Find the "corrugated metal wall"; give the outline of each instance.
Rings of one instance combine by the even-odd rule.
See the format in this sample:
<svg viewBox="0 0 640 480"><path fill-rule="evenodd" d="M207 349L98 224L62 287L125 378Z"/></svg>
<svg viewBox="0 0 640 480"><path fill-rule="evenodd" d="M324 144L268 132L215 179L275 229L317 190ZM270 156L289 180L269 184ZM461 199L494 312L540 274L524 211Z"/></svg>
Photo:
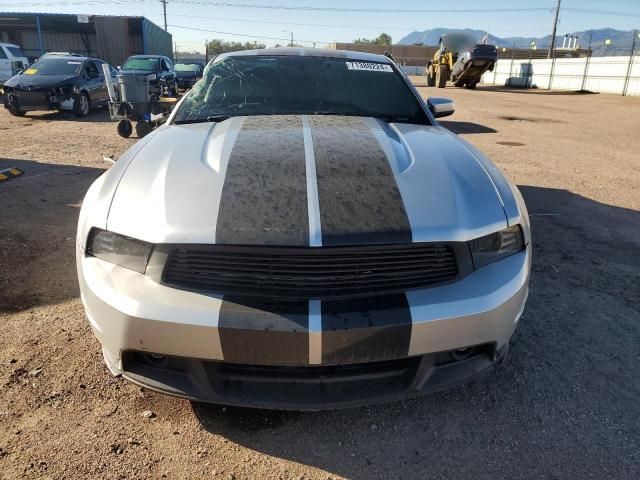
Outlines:
<svg viewBox="0 0 640 480"><path fill-rule="evenodd" d="M143 18L142 23L144 54L156 54L168 56L169 58L173 58L172 35L154 24Z"/></svg>
<svg viewBox="0 0 640 480"><path fill-rule="evenodd" d="M124 61L131 53L131 44L129 30L128 19L119 17L101 17L95 16L94 21L98 46L98 57L115 66L121 65Z"/></svg>
<svg viewBox="0 0 640 480"><path fill-rule="evenodd" d="M45 51L52 51L71 52L91 56L97 56L96 35L90 34L51 32L43 31L42 34ZM26 56L31 57L37 57L41 55L38 39L37 31L24 30L19 32L20 41L19 42Z"/></svg>
<svg viewBox="0 0 640 480"><path fill-rule="evenodd" d="M78 25L73 15L40 14L43 23L42 34L42 45L45 52L57 51L77 53L100 58L115 66L120 65L132 54L161 54L172 58L172 36L159 27L142 17L125 17L91 16L91 24ZM20 45L27 56L31 58L38 58L42 53L33 14L27 14L28 22L33 21L33 26L13 27L5 32L0 21L0 40L7 41Z"/></svg>

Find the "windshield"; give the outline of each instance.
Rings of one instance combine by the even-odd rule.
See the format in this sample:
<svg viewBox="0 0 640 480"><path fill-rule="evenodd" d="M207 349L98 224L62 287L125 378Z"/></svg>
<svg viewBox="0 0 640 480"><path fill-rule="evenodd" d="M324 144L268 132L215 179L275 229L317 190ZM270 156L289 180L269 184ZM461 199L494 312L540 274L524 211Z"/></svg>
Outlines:
<svg viewBox="0 0 640 480"><path fill-rule="evenodd" d="M19 47L15 47L7 46L9 47L4 47L15 57L24 57L23 53Z"/></svg>
<svg viewBox="0 0 640 480"><path fill-rule="evenodd" d="M201 70L202 68L201 66L197 64L192 64L179 63L175 64L175 70L181 72L197 72Z"/></svg>
<svg viewBox="0 0 640 480"><path fill-rule="evenodd" d="M175 123L184 123L231 116L287 114L327 114L376 117L389 121L411 123L430 123L421 105L400 74L390 64L352 61L338 58L286 56L248 56L244 57L228 57L221 61L209 65L205 72L205 76L186 97L176 114Z"/></svg>
<svg viewBox="0 0 640 480"><path fill-rule="evenodd" d="M44 58L37 61L23 72L27 75L79 75L83 63L82 60L72 60L64 58Z"/></svg>
<svg viewBox="0 0 640 480"><path fill-rule="evenodd" d="M158 70L159 60L156 58L129 58L122 67L122 70L134 70L147 71L154 72Z"/></svg>

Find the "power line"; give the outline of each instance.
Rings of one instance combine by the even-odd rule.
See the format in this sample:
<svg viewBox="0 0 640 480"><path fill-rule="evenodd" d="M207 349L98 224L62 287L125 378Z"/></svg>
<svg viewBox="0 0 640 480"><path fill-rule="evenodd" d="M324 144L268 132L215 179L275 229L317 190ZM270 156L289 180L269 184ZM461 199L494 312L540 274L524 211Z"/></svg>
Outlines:
<svg viewBox="0 0 640 480"><path fill-rule="evenodd" d="M247 3L240 3L218 2L202 0L172 0L176 3L207 6L238 8L246 8L276 10L313 11L326 12L343 12L366 13L486 13L509 12L519 12L550 11L551 7L508 8L498 8L450 9L409 9L387 8L358 8L336 7L296 6Z"/></svg>
<svg viewBox="0 0 640 480"><path fill-rule="evenodd" d="M309 23L291 22L282 20L278 21L258 20L236 18L224 17L216 17L196 15L176 14L172 13L172 16L176 17L193 18L211 20L229 21L243 23L270 24L282 26L306 26L315 27L340 28L353 30L376 29L383 31L419 31L423 27L393 27L377 25L341 25L314 23ZM524 32L547 32L547 29L525 29ZM506 31L513 32L513 29L491 29L491 32L495 32ZM148 16L161 16L162 14L147 13Z"/></svg>
<svg viewBox="0 0 640 480"><path fill-rule="evenodd" d="M438 9L405 9L383 8L357 8L300 6L241 3L220 2L201 0L171 0L171 3L175 3L191 5L236 8L243 8L277 10L304 11L333 12L374 13L485 13L518 12L550 11L552 7L510 8ZM125 4L130 2L123 0L92 0L66 1L41 1L16 3L2 5L7 7L38 6L63 6L86 5ZM141 3L156 0L133 0L137 3Z"/></svg>
<svg viewBox="0 0 640 480"><path fill-rule="evenodd" d="M169 27L174 28L186 29L191 30L217 34L243 37L259 39L267 40L290 41L290 38L280 37L263 36L248 34L234 32L230 32L214 30L197 28L189 26L174 25L170 24ZM302 40L298 39L295 41L303 43L317 43L328 44L333 42L313 40Z"/></svg>

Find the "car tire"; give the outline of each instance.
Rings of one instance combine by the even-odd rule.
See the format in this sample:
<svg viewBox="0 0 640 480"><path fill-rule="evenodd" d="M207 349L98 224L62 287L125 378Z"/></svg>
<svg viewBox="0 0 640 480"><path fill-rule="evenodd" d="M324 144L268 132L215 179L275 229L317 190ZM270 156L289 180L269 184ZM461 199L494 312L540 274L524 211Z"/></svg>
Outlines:
<svg viewBox="0 0 640 480"><path fill-rule="evenodd" d="M133 131L133 127L130 121L126 120L120 120L118 123L117 127L117 131L120 136L124 138L129 138L131 135Z"/></svg>
<svg viewBox="0 0 640 480"><path fill-rule="evenodd" d="M143 121L141 122L137 122L135 128L138 138L142 138L149 134L153 130L153 126L149 122Z"/></svg>
<svg viewBox="0 0 640 480"><path fill-rule="evenodd" d="M80 118L88 116L90 112L90 103L89 98L86 93L81 93L74 96L74 102L73 109L75 116Z"/></svg>
<svg viewBox="0 0 640 480"><path fill-rule="evenodd" d="M17 117L21 117L25 116L26 112L19 109L17 106L11 105L8 109L10 114Z"/></svg>
<svg viewBox="0 0 640 480"><path fill-rule="evenodd" d="M438 67L436 71L436 87L439 88L445 88L449 74L448 67L445 65L438 65Z"/></svg>
<svg viewBox="0 0 640 480"><path fill-rule="evenodd" d="M475 89L477 84L477 82L472 82L474 83L469 83L465 85L465 88L470 89Z"/></svg>
<svg viewBox="0 0 640 480"><path fill-rule="evenodd" d="M434 87L436 83L434 69L433 65L429 65L426 72L427 76L427 86L432 87Z"/></svg>

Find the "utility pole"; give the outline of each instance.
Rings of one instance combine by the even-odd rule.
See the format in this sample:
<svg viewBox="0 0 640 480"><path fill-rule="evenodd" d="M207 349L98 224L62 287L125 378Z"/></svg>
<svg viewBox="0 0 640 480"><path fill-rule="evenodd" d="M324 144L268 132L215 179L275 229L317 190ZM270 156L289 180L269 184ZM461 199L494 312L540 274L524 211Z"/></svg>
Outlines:
<svg viewBox="0 0 640 480"><path fill-rule="evenodd" d="M290 38L291 38L289 47L293 47L294 45L294 36L293 31L282 30L283 33L290 33Z"/></svg>
<svg viewBox="0 0 640 480"><path fill-rule="evenodd" d="M623 96L627 95L628 91L628 87L631 74L633 67L637 40L639 37L638 30L633 30L633 37L628 67L626 75L622 94Z"/></svg>
<svg viewBox="0 0 640 480"><path fill-rule="evenodd" d="M560 8L561 4L561 0L557 0L557 4L555 13L555 17L553 26L551 42L548 53L548 57L546 58L550 58L554 55L555 47L555 42L557 27L559 16Z"/></svg>
<svg viewBox="0 0 640 480"><path fill-rule="evenodd" d="M167 30L167 14L166 10L167 0L160 0L163 5L164 19L164 28L166 32Z"/></svg>

